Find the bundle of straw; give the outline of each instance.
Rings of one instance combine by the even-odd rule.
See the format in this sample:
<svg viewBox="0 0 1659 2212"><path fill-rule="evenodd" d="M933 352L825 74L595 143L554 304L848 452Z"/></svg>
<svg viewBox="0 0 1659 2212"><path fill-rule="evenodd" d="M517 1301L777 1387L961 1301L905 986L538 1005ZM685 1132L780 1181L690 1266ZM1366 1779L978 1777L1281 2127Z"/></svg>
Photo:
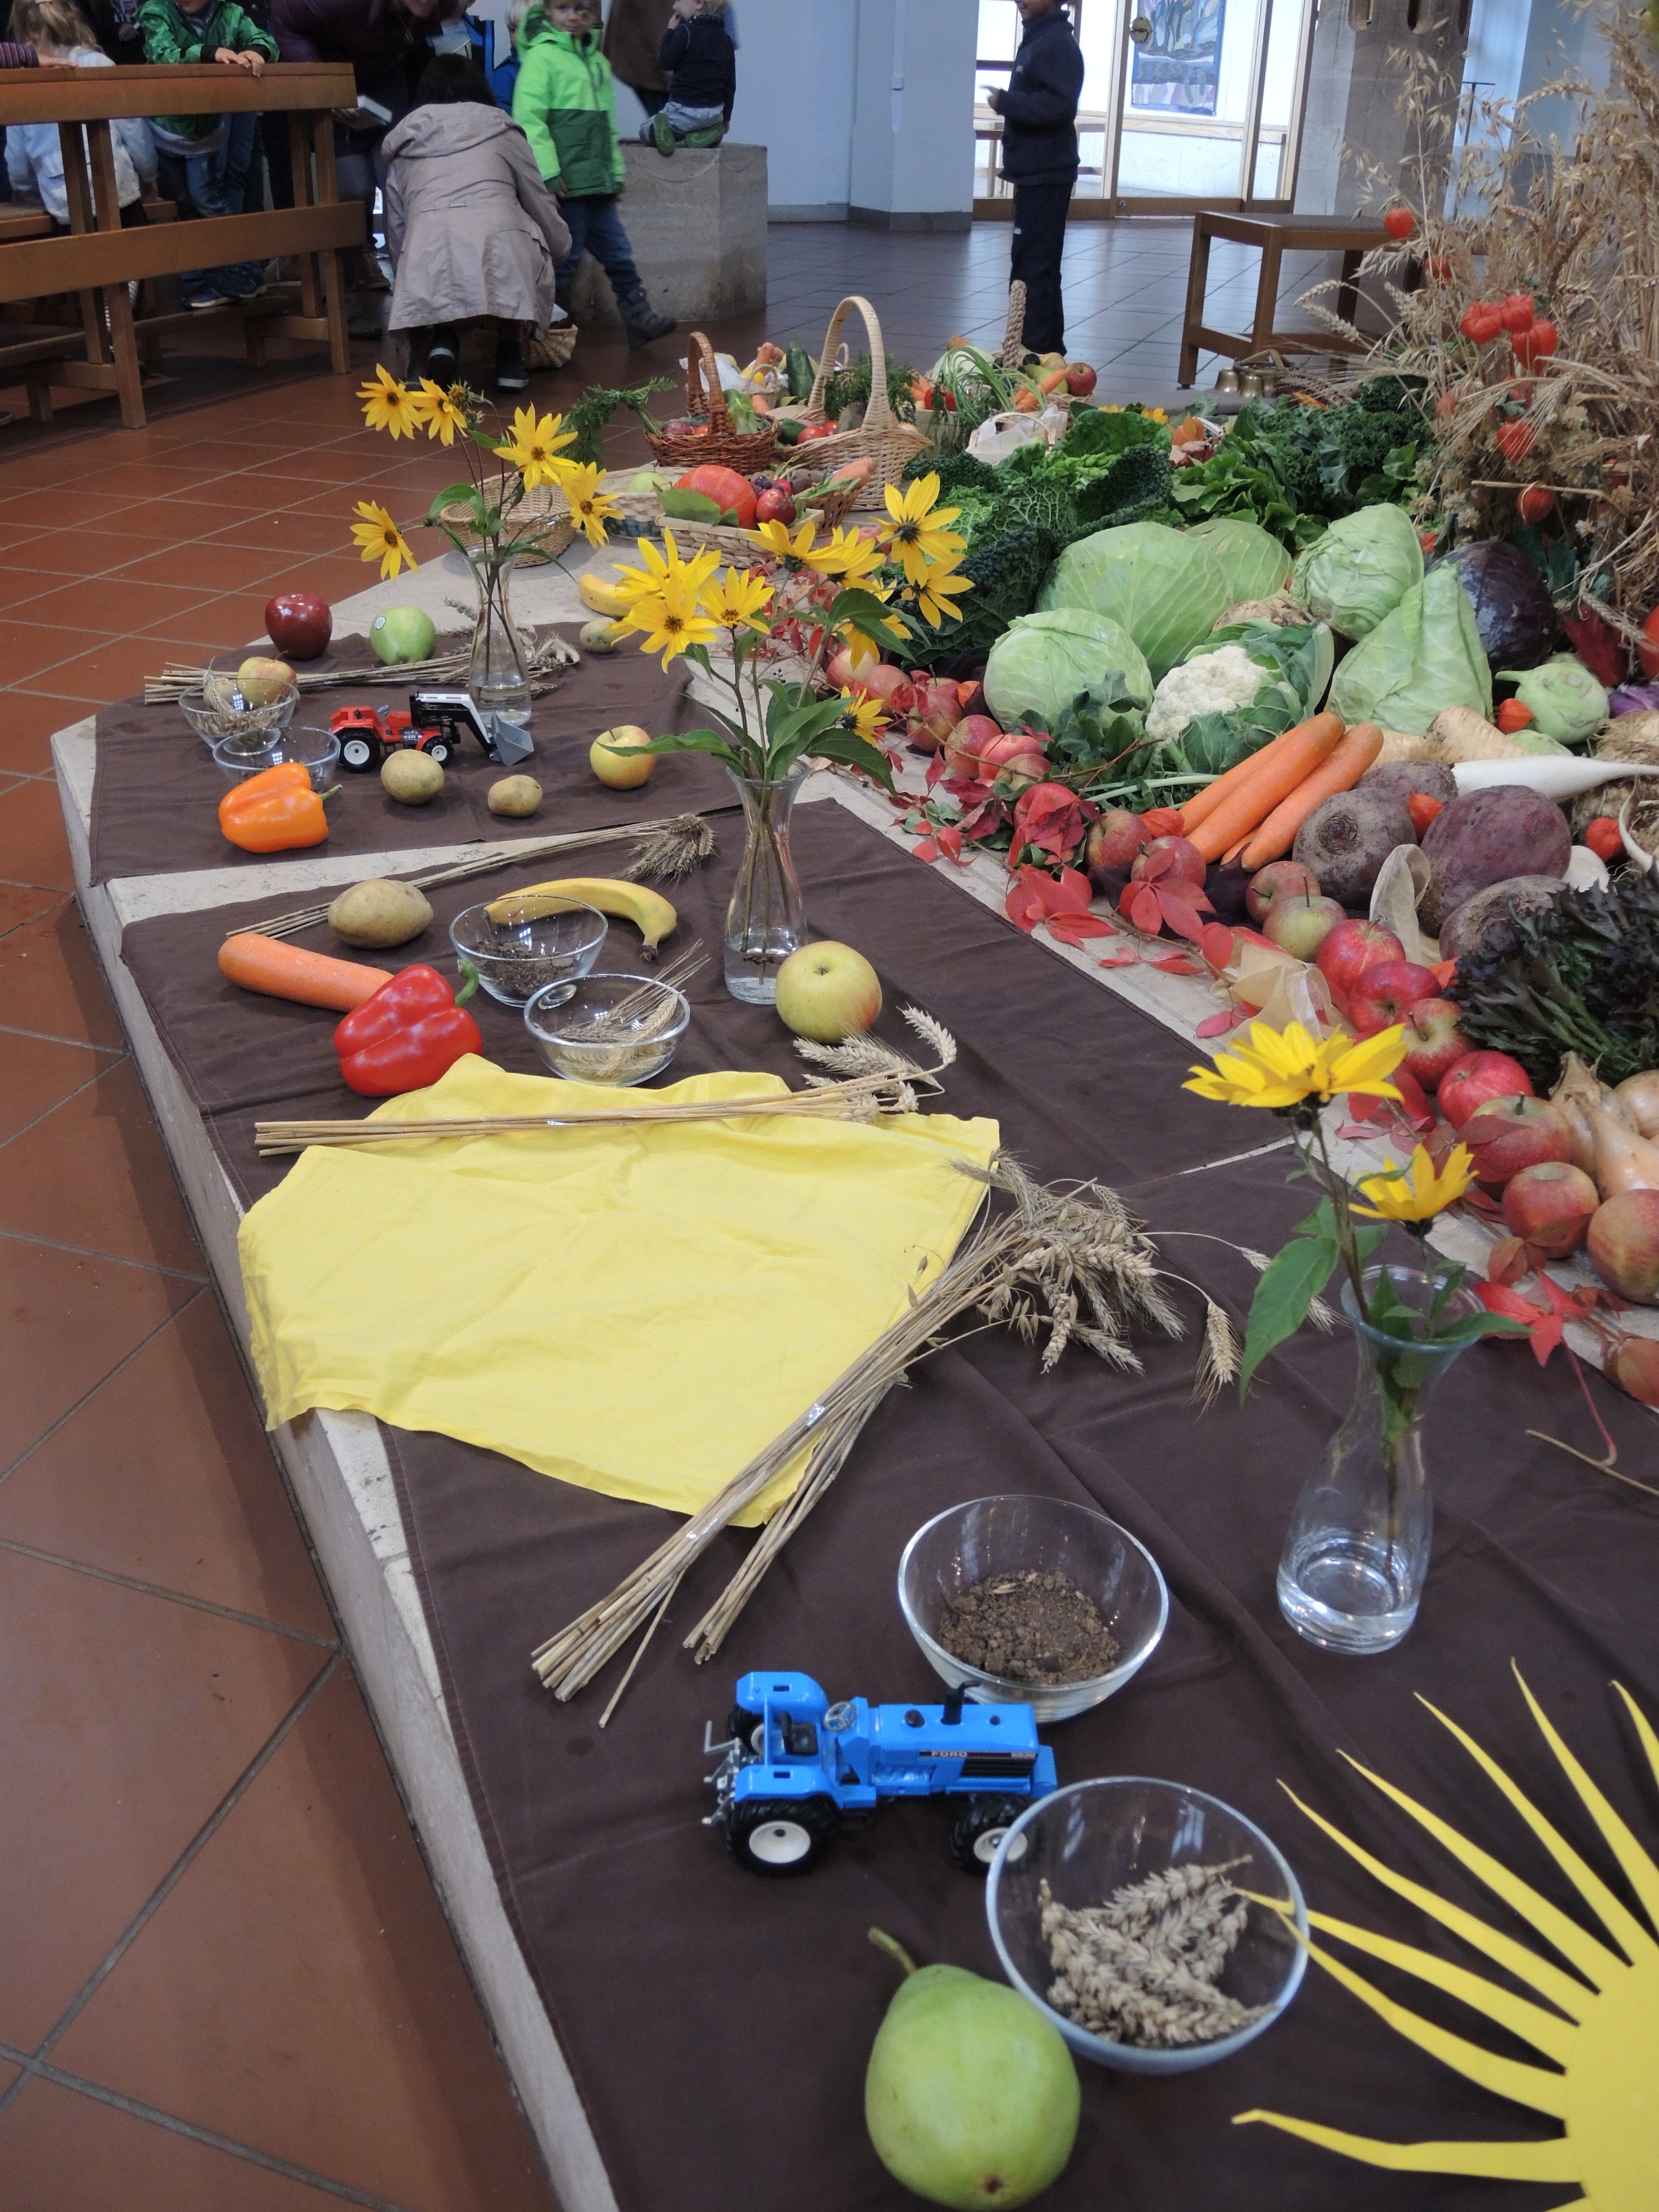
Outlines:
<svg viewBox="0 0 1659 2212"><path fill-rule="evenodd" d="M641 1630L641 1643L600 1722L607 1720L681 1580L722 1529L763 1495L804 1448L810 1453L798 1487L769 1522L735 1577L684 1640L699 1664L713 1657L779 1553L835 1481L871 1416L913 1364L939 1346L953 1322L976 1311L983 1326L1012 1326L1027 1342L1046 1334L1041 1367L1048 1373L1073 1340L1121 1371L1140 1369L1127 1332L1139 1321L1180 1339L1186 1327L1164 1285L1186 1280L1161 1268L1157 1248L1114 1193L1092 1182L1060 1188L1038 1184L1009 1153L999 1152L987 1170L961 1170L1012 1201L1008 1209L985 1220L927 1292L772 1443L617 1588L533 1652L532 1665L542 1683L562 1700L572 1698ZM1206 1316L1194 1393L1204 1403L1237 1371L1237 1340L1226 1312L1204 1294Z"/></svg>
<svg viewBox="0 0 1659 2212"><path fill-rule="evenodd" d="M390 685L408 689L412 682L422 688L443 688L465 678L470 656L470 644L434 655L418 664L386 664L377 659L362 665L296 672L295 682L301 694L336 688ZM544 696L556 687L569 669L580 664L580 655L550 628L537 640L526 635L527 665L533 696ZM202 690L209 669L188 664L167 663L160 675L145 678L143 703L149 705L170 703Z"/></svg>
<svg viewBox="0 0 1659 2212"><path fill-rule="evenodd" d="M536 861L562 851L633 838L641 840L623 876L625 880L678 881L686 877L714 854L717 844L713 827L699 815L685 815L586 831L560 833L544 839L532 840L404 879L421 890L470 879L512 866ZM258 933L276 938L290 937L327 921L329 902L292 910L261 925Z"/></svg>

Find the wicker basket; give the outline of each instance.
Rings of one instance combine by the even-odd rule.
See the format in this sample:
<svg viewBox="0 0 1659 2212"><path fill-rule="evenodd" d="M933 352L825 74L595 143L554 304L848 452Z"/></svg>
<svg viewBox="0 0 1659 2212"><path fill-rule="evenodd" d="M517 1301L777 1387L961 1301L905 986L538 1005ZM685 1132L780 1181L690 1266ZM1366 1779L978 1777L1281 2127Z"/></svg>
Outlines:
<svg viewBox="0 0 1659 2212"><path fill-rule="evenodd" d="M1015 280L1010 286L1007 315L1003 344L998 357L999 365L1006 371L1012 372L1021 368L1026 356L1024 332L1028 294L1024 280Z"/></svg>
<svg viewBox="0 0 1659 2212"><path fill-rule="evenodd" d="M523 344L523 357L528 368L556 371L568 365L573 356L579 334L577 325L568 320L550 326L546 331L532 335Z"/></svg>
<svg viewBox="0 0 1659 2212"><path fill-rule="evenodd" d="M526 550L518 556L520 566L544 566L557 560L573 544L578 530L562 491L556 486L541 486L527 492L515 512L515 527L520 519L546 520L549 527L536 545ZM473 544L482 541L467 507L458 503L441 510L441 520L458 537ZM505 474L485 484L486 497L498 502L508 480Z"/></svg>
<svg viewBox="0 0 1659 2212"><path fill-rule="evenodd" d="M771 425L755 432L738 432L732 425L712 348L704 332L693 331L688 354L687 412L693 416L706 416L709 426L706 435L693 437L671 432L646 431L647 441L659 463L686 469L702 465L724 465L748 477L768 468L775 455L778 434Z"/></svg>
<svg viewBox="0 0 1659 2212"><path fill-rule="evenodd" d="M601 486L602 491L614 501L624 520L649 526L649 535L659 538L665 528L672 532L678 547L713 547L725 557L746 562L767 556L766 548L757 534L732 526L711 524L665 515L653 494L632 492L627 489L635 471L623 471L609 475Z"/></svg>
<svg viewBox="0 0 1659 2212"><path fill-rule="evenodd" d="M825 422L824 397L847 314L856 307L865 321L872 362L872 392L862 427L811 442L810 463L829 475L838 466L867 456L875 459L876 468L857 494L854 504L859 509L882 508L885 487L900 483L906 466L916 453L928 448L931 441L916 428L896 420L888 398L886 352L879 320L872 306L860 295L842 299L832 315L811 393L804 408L793 411L805 424Z"/></svg>

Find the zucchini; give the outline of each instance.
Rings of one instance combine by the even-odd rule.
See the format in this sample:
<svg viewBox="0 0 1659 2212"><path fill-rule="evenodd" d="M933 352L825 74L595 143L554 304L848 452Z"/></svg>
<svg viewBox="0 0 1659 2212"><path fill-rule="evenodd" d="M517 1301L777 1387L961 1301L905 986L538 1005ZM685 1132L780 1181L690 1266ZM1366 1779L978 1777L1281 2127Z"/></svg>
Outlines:
<svg viewBox="0 0 1659 2212"><path fill-rule="evenodd" d="M791 401L800 402L810 398L816 375L812 362L800 344L794 343L788 347L786 356L786 374Z"/></svg>

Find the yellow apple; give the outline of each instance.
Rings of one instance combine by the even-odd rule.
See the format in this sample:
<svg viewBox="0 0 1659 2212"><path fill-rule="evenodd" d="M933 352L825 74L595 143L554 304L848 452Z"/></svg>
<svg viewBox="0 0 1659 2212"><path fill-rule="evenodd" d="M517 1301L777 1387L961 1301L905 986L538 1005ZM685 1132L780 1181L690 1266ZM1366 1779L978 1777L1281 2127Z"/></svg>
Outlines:
<svg viewBox="0 0 1659 2212"><path fill-rule="evenodd" d="M601 782L612 789L630 790L641 787L651 778L657 763L653 756L639 757L634 749L650 745L653 741L647 732L636 726L622 726L605 732L597 738L590 750L590 764Z"/></svg>
<svg viewBox="0 0 1659 2212"><path fill-rule="evenodd" d="M833 940L799 948L784 961L777 974L775 1005L780 1019L797 1036L823 1043L834 1043L869 1029L881 1012L883 999L878 975L866 958L851 947Z"/></svg>
<svg viewBox="0 0 1659 2212"><path fill-rule="evenodd" d="M286 688L295 681L295 672L286 661L264 656L252 656L243 660L236 672L235 685L249 707L262 707L276 703Z"/></svg>

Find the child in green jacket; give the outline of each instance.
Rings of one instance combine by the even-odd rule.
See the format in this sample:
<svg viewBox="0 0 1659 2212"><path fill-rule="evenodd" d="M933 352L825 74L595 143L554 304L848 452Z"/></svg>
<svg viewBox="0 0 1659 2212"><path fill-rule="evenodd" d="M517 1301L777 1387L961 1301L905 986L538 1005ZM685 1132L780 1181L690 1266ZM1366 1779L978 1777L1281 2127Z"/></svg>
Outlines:
<svg viewBox="0 0 1659 2212"><path fill-rule="evenodd" d="M630 348L639 348L672 331L676 323L651 307L617 210L617 197L625 184L625 165L616 125L614 84L586 0L551 0L532 9L520 27L517 43L520 65L512 102L514 118L525 131L545 182L556 195L571 236L571 251L557 272L557 301L564 307L583 252L591 250L610 279Z"/></svg>
<svg viewBox="0 0 1659 2212"><path fill-rule="evenodd" d="M241 191L237 185L234 208L227 187L227 174L238 166L245 173L252 153L253 115L185 115L155 118L151 126L157 143L161 193L179 204L179 214L207 217L241 211ZM147 63L175 65L218 62L260 77L266 62L277 59L276 41L232 0L140 0L137 18ZM264 288L258 263L247 263L184 273L180 282L186 306L200 309L255 297Z"/></svg>

